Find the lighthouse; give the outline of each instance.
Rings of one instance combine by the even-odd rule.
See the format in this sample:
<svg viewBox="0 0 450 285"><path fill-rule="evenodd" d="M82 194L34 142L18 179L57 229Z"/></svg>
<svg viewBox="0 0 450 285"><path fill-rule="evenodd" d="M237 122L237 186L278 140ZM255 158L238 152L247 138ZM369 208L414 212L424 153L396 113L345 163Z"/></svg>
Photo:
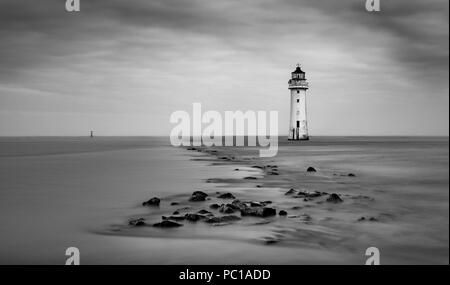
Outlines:
<svg viewBox="0 0 450 285"><path fill-rule="evenodd" d="M290 93L290 111L289 134L288 140L308 140L309 138L307 124L307 120L306 91L308 88L308 83L305 77L305 73L298 64L295 70L291 74L291 79L288 81Z"/></svg>

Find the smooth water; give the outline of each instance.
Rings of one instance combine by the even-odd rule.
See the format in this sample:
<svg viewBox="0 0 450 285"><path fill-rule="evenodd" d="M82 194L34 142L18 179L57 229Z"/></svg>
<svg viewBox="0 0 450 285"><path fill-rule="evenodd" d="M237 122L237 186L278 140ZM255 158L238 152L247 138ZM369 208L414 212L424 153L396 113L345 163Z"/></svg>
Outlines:
<svg viewBox="0 0 450 285"><path fill-rule="evenodd" d="M318 236L305 236L304 245L298 243L291 246L269 246L235 239L233 228L222 227L223 237L205 238L182 238L183 232L176 238L119 236L98 234L111 224L126 223L128 217L146 212L139 204L149 198L191 193L196 190L213 189L218 186L205 184L204 179L234 177L233 166L221 165L211 167L209 162L191 160L192 154L183 149L171 147L168 138L152 137L30 138L0 138L0 264L65 264L65 248L75 246L81 250L81 263L133 264L264 263L363 263L364 255L352 243L364 245L371 242L380 247L387 263L448 263L449 221L449 149L448 138L391 138L387 137L365 138L321 137L301 144L281 141L278 156L272 159L287 176L273 187L285 188L301 185L323 191L339 191L343 193L366 194L374 198L376 202L365 210L374 214L388 214L394 217L387 222L347 228L347 222L342 222L333 231L349 229L348 236L355 236L353 240L337 239L335 244ZM319 175L309 178L296 173L311 164L321 170ZM357 173L356 179L350 180L332 175L346 172ZM356 210L347 208L341 216L342 220L355 216ZM207 232L212 230L199 225L190 231ZM233 148L234 153L246 153L247 149Z"/></svg>

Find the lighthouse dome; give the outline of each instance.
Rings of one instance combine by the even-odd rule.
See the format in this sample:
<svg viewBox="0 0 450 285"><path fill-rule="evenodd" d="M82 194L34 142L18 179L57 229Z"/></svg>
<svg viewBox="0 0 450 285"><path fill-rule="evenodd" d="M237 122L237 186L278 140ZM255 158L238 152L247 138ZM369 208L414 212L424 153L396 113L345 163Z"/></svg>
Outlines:
<svg viewBox="0 0 450 285"><path fill-rule="evenodd" d="M301 69L300 65L297 65L296 69L292 72L292 79L305 79L305 72Z"/></svg>
<svg viewBox="0 0 450 285"><path fill-rule="evenodd" d="M303 73L303 74L306 72L302 71L302 70L300 66L298 64L296 68L293 73L297 73L295 74Z"/></svg>

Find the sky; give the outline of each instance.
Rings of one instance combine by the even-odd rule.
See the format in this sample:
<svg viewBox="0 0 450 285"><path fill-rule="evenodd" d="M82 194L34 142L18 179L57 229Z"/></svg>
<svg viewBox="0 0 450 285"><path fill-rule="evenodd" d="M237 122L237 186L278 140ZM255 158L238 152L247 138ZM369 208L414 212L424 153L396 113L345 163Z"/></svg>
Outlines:
<svg viewBox="0 0 450 285"><path fill-rule="evenodd" d="M449 0L381 0L381 12L366 12L364 0L223 0L81 0L81 12L70 13L65 11L65 0L0 0L0 136L45 135L88 135L91 129L98 135L169 135L174 125L169 122L170 114L181 109L192 113L192 103L199 102L205 111L279 111L279 134L287 134L290 102L287 82L297 63L301 64L310 85L307 95L309 132L311 136L330 135L449 135Z"/></svg>

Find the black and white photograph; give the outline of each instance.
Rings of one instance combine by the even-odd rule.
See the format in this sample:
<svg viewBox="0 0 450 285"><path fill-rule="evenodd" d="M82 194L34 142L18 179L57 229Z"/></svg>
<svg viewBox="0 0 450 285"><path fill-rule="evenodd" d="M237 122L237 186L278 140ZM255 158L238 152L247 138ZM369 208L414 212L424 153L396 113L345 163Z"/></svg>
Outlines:
<svg viewBox="0 0 450 285"><path fill-rule="evenodd" d="M261 279L275 278L268 265L449 265L449 1L445 0L57 0L0 0L0 265L91 265L262 266L253 271L225 270L209 274L182 270L171 277L181 280L194 279L214 284L214 280Z"/></svg>

